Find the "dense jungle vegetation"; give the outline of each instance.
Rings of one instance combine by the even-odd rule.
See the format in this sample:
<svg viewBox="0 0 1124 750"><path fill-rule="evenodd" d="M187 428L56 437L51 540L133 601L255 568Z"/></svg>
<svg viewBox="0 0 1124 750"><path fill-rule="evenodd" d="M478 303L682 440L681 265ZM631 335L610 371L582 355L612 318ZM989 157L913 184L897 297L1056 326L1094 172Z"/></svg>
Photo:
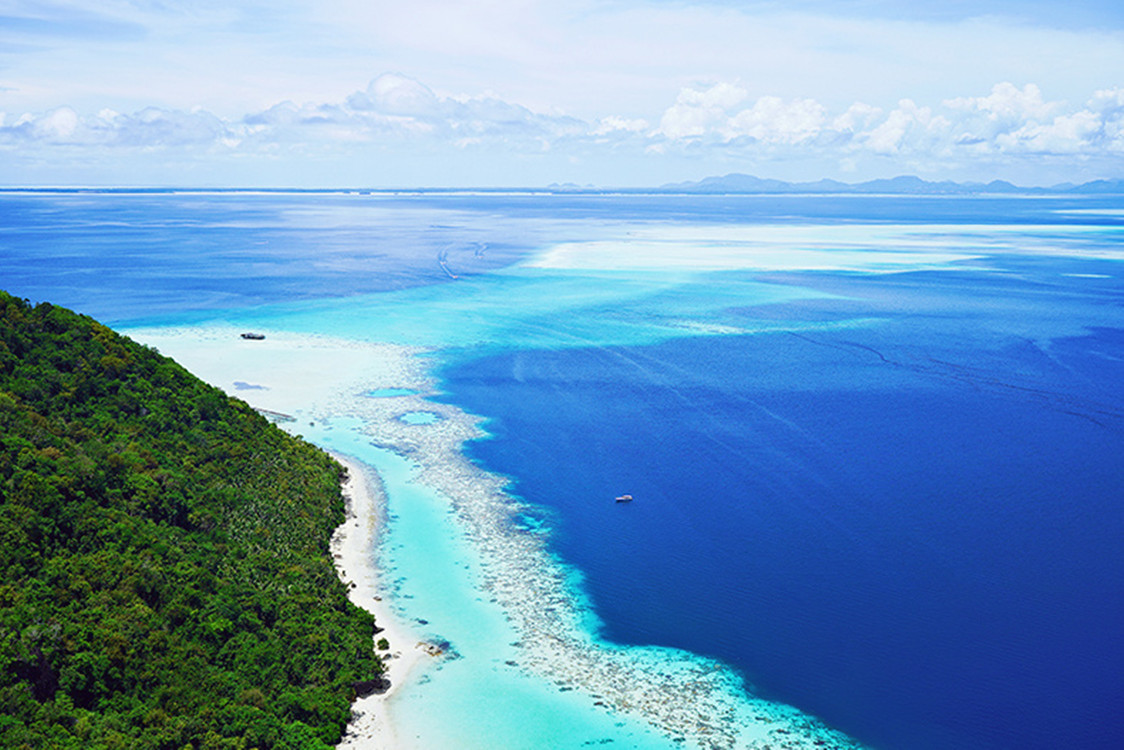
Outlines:
<svg viewBox="0 0 1124 750"><path fill-rule="evenodd" d="M37 305L0 294L0 748L316 749L338 742L348 720L355 683L376 678L382 669L372 650L373 617L349 603L329 554L329 536L345 515L339 485L343 469L321 451L283 432L243 403L203 383L174 362L90 319L45 303Z"/></svg>

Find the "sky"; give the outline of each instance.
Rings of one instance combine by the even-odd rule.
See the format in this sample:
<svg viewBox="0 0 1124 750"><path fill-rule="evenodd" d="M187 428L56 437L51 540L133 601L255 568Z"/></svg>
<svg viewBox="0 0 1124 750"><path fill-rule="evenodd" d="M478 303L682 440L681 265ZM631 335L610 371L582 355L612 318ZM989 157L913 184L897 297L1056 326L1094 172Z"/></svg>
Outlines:
<svg viewBox="0 0 1124 750"><path fill-rule="evenodd" d="M932 180L984 181L1002 179L1028 186L1124 177L1124 4L1117 0L942 0L821 0L684 2L675 0L126 0L0 0L0 186L95 185L222 187L539 187L557 183L611 187L652 186L734 172L795 181L829 178L852 182L911 173Z"/></svg>

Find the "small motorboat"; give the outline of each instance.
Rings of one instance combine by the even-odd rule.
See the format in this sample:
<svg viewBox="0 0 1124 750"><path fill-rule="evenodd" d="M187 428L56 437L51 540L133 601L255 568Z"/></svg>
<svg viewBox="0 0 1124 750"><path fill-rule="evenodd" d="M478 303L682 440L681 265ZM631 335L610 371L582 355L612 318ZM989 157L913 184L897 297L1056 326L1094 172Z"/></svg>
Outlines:
<svg viewBox="0 0 1124 750"><path fill-rule="evenodd" d="M265 340L265 335L260 333L252 332L245 332L241 334L241 338L247 340Z"/></svg>
<svg viewBox="0 0 1124 750"><path fill-rule="evenodd" d="M623 494L615 498L615 502L620 503L625 503L632 502L634 498L631 494Z"/></svg>

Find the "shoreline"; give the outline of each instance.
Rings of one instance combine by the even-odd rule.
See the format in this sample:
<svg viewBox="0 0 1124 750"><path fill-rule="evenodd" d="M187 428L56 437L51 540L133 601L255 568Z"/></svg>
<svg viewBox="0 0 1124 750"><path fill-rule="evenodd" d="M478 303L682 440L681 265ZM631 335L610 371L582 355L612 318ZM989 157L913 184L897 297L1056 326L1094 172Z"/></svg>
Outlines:
<svg viewBox="0 0 1124 750"><path fill-rule="evenodd" d="M375 471L355 458L331 451L333 458L343 465L349 474L342 486L346 507L346 518L333 534L331 548L338 576L349 589L349 600L374 615L378 631L373 638L372 649L379 638L386 638L391 646L383 661L385 668L383 675L390 683L386 691L356 698L352 705L352 719L338 747L389 750L400 747L390 715L390 701L423 660L422 639L395 616L387 600L380 593L380 571L373 558L385 517L385 497Z"/></svg>

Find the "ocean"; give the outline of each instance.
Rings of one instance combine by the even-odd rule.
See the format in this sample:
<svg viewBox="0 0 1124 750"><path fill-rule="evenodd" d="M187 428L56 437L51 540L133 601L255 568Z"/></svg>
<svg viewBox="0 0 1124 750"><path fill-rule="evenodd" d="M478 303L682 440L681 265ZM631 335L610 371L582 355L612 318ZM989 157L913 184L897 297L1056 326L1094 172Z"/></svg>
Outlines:
<svg viewBox="0 0 1124 750"><path fill-rule="evenodd" d="M743 695L797 708L864 746L885 749L1119 748L1124 742L1124 371L1124 207L1118 197L699 196L470 194L86 194L0 194L0 287L18 296L65 305L120 328L220 323L422 347L442 392L432 403L482 417L487 435L463 446L472 465L503 478L518 509L510 533L535 537L563 571L591 638L642 659L691 657L729 669ZM675 747L674 739L595 705L577 690L496 668L513 646L503 612L476 607L474 546L434 496L405 505L415 487L399 457L359 441L342 414L336 425L302 430L310 440L363 458L383 473L391 511L379 563L398 575L402 613L436 623L463 655L402 697L402 720L441 746L563 747L557 725L579 746ZM660 699L674 703L682 686L670 679ZM447 728L425 729L435 705ZM507 719L531 703L543 710Z"/></svg>

